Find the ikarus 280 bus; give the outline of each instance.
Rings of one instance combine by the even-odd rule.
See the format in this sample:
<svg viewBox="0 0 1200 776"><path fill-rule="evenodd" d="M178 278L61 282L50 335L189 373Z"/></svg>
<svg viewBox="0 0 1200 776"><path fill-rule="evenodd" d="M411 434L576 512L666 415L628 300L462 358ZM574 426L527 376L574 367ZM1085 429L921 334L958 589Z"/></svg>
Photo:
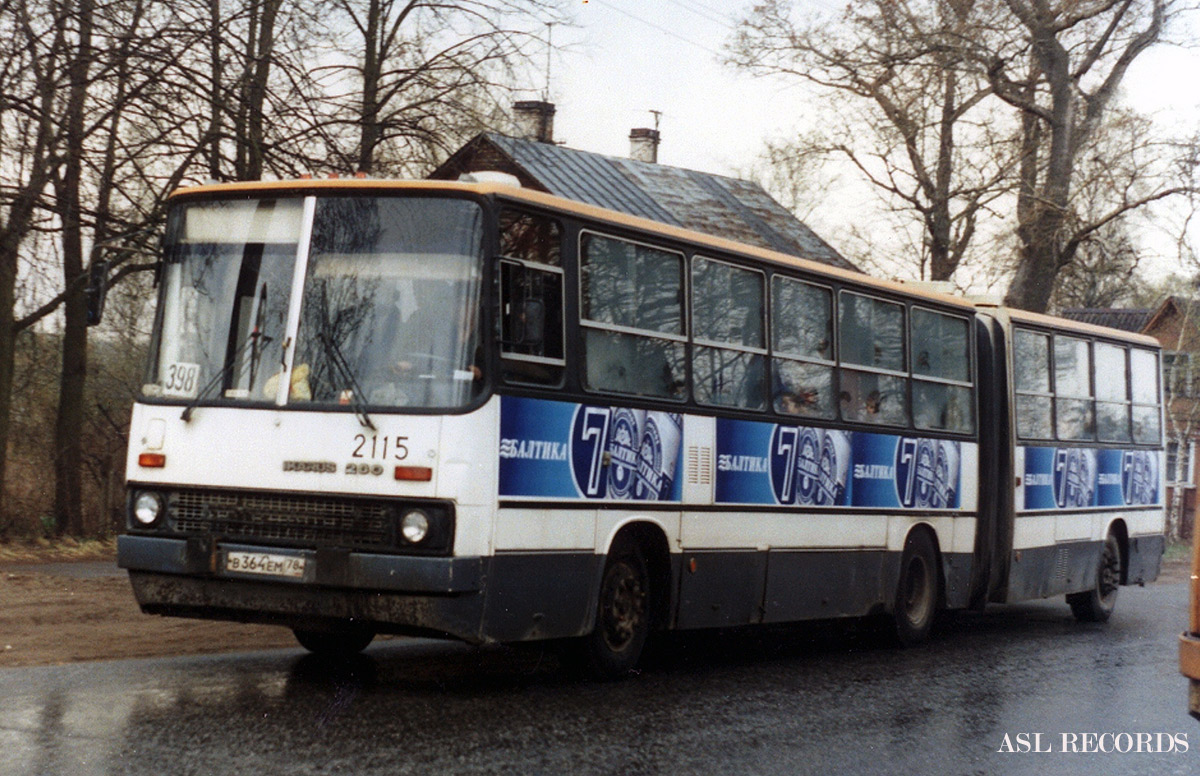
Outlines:
<svg viewBox="0 0 1200 776"><path fill-rule="evenodd" d="M621 675L636 664L650 632L863 616L886 618L903 644L924 640L938 611L1064 594L1080 619L1106 620L1120 585L1155 579L1163 546L1162 415L1158 345L1151 339L961 300L502 184L305 180L199 186L172 195L149 368L133 414L128 465L129 515L118 556L146 613L282 624L312 651L353 653L381 632L441 635L476 643L555 639L570 643L596 674Z"/></svg>

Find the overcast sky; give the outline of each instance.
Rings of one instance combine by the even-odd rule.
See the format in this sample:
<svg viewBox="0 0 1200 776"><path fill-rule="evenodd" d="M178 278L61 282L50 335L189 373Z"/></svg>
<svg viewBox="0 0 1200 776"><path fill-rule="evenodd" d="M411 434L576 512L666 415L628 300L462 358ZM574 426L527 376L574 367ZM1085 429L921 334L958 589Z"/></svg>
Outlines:
<svg viewBox="0 0 1200 776"><path fill-rule="evenodd" d="M754 2L710 0L575 0L577 28L555 28L554 43L568 47L552 59L550 98L557 106L556 139L576 148L614 155L627 155L629 129L654 126L653 110L662 111L660 162L722 174L749 166L768 135L785 135L805 119L804 88L775 79L753 78L720 64L717 60L738 19ZM1163 47L1145 53L1127 79L1124 97L1138 108L1172 123L1190 121L1194 127L1200 117L1200 53ZM831 15L839 5L838 0L795 0L796 7Z"/></svg>
<svg viewBox="0 0 1200 776"><path fill-rule="evenodd" d="M554 27L553 42L566 47L552 58L549 98L556 104L555 139L571 147L611 155L628 155L630 128L655 126L652 111L661 111L660 163L733 176L752 167L767 137L788 137L806 121L807 87L775 79L750 77L719 63L724 45L754 0L575 0L576 28ZM1153 114L1160 123L1186 135L1200 126L1200 51L1161 46L1143 54L1127 77L1122 98L1144 113ZM841 206L813 214L813 225L836 241L838 228L824 226L846 212ZM795 7L832 16L841 5L838 0L795 0ZM1162 259L1152 276L1170 272L1175 262ZM1200 41L1200 25L1193 20L1194 38Z"/></svg>

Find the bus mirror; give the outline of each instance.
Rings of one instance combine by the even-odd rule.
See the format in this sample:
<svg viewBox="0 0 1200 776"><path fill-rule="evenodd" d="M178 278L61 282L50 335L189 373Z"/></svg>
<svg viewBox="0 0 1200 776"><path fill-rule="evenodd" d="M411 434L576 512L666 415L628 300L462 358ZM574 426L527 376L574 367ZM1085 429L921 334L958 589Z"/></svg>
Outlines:
<svg viewBox="0 0 1200 776"><path fill-rule="evenodd" d="M86 322L89 327L101 323L105 300L108 288L108 279L109 261L95 261L89 266L87 284L84 291L86 302Z"/></svg>
<svg viewBox="0 0 1200 776"><path fill-rule="evenodd" d="M545 304L539 300L528 299L523 302L521 315L522 325L519 339L522 344L529 345L540 345L544 339L545 319Z"/></svg>

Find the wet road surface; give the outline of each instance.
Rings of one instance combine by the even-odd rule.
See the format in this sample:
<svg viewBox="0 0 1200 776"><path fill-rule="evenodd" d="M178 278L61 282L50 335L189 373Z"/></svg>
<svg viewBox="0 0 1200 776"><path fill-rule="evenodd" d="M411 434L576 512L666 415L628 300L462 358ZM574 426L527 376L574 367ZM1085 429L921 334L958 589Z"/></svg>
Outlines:
<svg viewBox="0 0 1200 776"><path fill-rule="evenodd" d="M414 773L785 774L1200 773L1200 725L1185 714L1186 684L1177 671L1177 634L1186 619L1186 586L1178 583L1123 589L1113 621L1104 626L1076 624L1061 599L967 614L926 647L892 650L857 632L828 627L675 637L663 649L664 655L637 678L607 685L577 681L559 669L554 653L537 649L475 649L447 642L402 639L375 644L355 663L335 668L293 649L211 657L106 662L0 671L0 774L399 774ZM1138 734L1150 734L1152 752L1092 752L1061 750L1136 745ZM1088 739L1106 733L1128 736Z"/></svg>

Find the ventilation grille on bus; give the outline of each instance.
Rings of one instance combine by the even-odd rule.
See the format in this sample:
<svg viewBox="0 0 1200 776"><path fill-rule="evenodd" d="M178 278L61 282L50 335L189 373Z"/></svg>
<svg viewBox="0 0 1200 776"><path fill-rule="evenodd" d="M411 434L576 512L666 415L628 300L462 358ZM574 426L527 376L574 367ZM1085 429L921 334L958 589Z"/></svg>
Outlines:
<svg viewBox="0 0 1200 776"><path fill-rule="evenodd" d="M708 485L712 484L712 452L710 447L689 446L687 450L686 463L686 476L688 484Z"/></svg>
<svg viewBox="0 0 1200 776"><path fill-rule="evenodd" d="M236 493L198 492L178 492L169 498L168 517L170 528L181 533L212 533L228 540L264 540L283 544L314 547L389 548L395 545L393 511L386 503L311 496L289 497Z"/></svg>

